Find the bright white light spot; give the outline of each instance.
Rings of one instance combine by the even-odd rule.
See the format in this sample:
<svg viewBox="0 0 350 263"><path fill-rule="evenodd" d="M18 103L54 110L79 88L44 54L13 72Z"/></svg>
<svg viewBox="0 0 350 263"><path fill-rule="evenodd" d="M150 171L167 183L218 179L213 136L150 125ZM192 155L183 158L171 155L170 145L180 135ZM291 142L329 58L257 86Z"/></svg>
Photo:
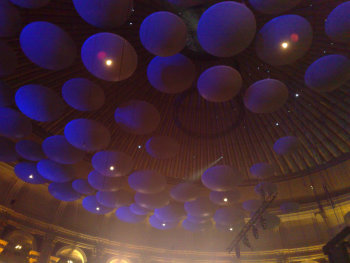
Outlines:
<svg viewBox="0 0 350 263"><path fill-rule="evenodd" d="M279 126L279 123L277 122L274 124L277 126Z"/></svg>
<svg viewBox="0 0 350 263"><path fill-rule="evenodd" d="M110 168L110 171L114 171L115 167L114 166L110 166L109 170Z"/></svg>
<svg viewBox="0 0 350 263"><path fill-rule="evenodd" d="M138 145L138 149L141 149L143 147L140 145Z"/></svg>
<svg viewBox="0 0 350 263"><path fill-rule="evenodd" d="M228 198L224 198L223 200L224 202L228 202Z"/></svg>
<svg viewBox="0 0 350 263"><path fill-rule="evenodd" d="M232 231L233 231L233 230L232 226L229 230Z"/></svg>
<svg viewBox="0 0 350 263"><path fill-rule="evenodd" d="M114 62L110 59L107 59L105 62L107 66L111 66L113 63Z"/></svg>
<svg viewBox="0 0 350 263"><path fill-rule="evenodd" d="M131 22L129 22L130 27L132 25L134 24Z"/></svg>
<svg viewBox="0 0 350 263"><path fill-rule="evenodd" d="M283 42L281 45L282 48L287 49L289 45L288 42Z"/></svg>
<svg viewBox="0 0 350 263"><path fill-rule="evenodd" d="M95 208L97 209L95 210L100 211L100 208L98 207Z"/></svg>
<svg viewBox="0 0 350 263"><path fill-rule="evenodd" d="M19 244L15 246L16 251L17 250L21 250L22 248L23 247Z"/></svg>
<svg viewBox="0 0 350 263"><path fill-rule="evenodd" d="M67 260L67 263L73 263L73 261L71 260Z"/></svg>
<svg viewBox="0 0 350 263"><path fill-rule="evenodd" d="M164 223L161 225L164 227L167 225Z"/></svg>
<svg viewBox="0 0 350 263"><path fill-rule="evenodd" d="M29 175L29 179L33 179L35 177L32 175L33 174Z"/></svg>
<svg viewBox="0 0 350 263"><path fill-rule="evenodd" d="M299 96L298 92L297 94L296 92L295 97L298 98Z"/></svg>

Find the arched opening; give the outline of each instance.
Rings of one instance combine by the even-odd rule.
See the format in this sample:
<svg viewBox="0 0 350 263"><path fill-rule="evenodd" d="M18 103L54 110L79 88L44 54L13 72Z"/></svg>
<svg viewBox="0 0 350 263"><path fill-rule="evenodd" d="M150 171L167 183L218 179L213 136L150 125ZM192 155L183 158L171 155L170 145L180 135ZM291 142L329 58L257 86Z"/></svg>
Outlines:
<svg viewBox="0 0 350 263"><path fill-rule="evenodd" d="M3 239L8 242L8 243L3 251L0 256L0 261L17 263L18 262L26 262L28 256L30 251L36 250L37 246L36 245L36 241L33 235L24 231L20 230L14 230L6 235Z"/></svg>
<svg viewBox="0 0 350 263"><path fill-rule="evenodd" d="M127 259L117 256L119 257L113 257L109 259L108 259L106 263L133 263L128 259Z"/></svg>
<svg viewBox="0 0 350 263"><path fill-rule="evenodd" d="M81 249L79 247L73 246L64 246L57 251L56 256L56 257L60 258L59 263L85 263L87 262L87 258L85 252Z"/></svg>

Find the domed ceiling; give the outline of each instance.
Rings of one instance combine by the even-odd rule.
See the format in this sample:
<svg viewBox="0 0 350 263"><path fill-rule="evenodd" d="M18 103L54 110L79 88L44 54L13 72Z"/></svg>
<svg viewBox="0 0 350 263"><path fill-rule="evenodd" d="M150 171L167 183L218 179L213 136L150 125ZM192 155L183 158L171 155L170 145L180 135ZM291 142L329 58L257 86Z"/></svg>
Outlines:
<svg viewBox="0 0 350 263"><path fill-rule="evenodd" d="M96 5L102 13L93 13L94 1L88 1L86 6L80 0L42 1L28 1L34 5L27 7L22 1L12 0L18 7L21 19L21 31L12 25L12 33L2 41L15 51L17 66L6 47L1 47L1 73L5 84L15 93L16 101L1 105L19 110L30 118L34 132L26 137L42 144L43 153L38 147L35 157L19 158L39 162L36 168L27 163L20 171L33 171L36 183L54 181L49 188L50 193L60 200L71 201L81 198L70 185L74 177L86 179L92 167L78 172L69 170L65 165L83 162L93 166L97 172L112 180L116 174L123 176L139 170L150 170L158 172L129 176L129 185L138 192L140 200L145 200L144 194L158 194L164 189L158 185L164 176L169 184L175 184L185 181L198 181L206 169L216 165L235 167L228 174L240 173L239 186L256 185L259 180L256 176L262 173L270 181L279 182L306 175L350 159L350 103L349 60L345 58L349 53L349 42L343 30L349 30L349 21L335 21L337 30L331 24L326 35L325 22L332 10L344 2L341 12L349 12L349 1L303 1L282 11L261 5L262 1L243 1L246 6L230 0L233 10L238 7L237 17L231 17L217 1L197 2L156 0L135 0L131 8L130 1L116 1L121 5L116 8ZM99 200L98 196L84 199L83 207L94 210ZM107 191L116 190L105 187L116 182L100 185L97 179L93 182L95 189ZM128 211L122 215L135 222L144 219ZM220 23L225 23L225 16L238 24L234 29L232 25L220 27ZM116 153L98 156L94 153L112 148ZM158 219L153 217L152 226L163 228ZM85 184L84 193L91 193L89 186ZM224 191L216 185L210 190ZM224 34L228 30L233 32L231 37ZM9 121L2 117L1 126ZM30 148L30 157L34 155L34 148ZM106 201L114 197L99 197ZM1 135L12 137L2 130ZM53 172L65 170L56 176ZM52 161L42 160L45 155ZM283 39L286 31L289 35L287 39ZM16 114L11 120L20 119ZM182 34L187 26L188 34ZM65 182L66 186L54 185ZM5 9L7 1L2 1ZM148 183L153 186L143 188Z"/></svg>

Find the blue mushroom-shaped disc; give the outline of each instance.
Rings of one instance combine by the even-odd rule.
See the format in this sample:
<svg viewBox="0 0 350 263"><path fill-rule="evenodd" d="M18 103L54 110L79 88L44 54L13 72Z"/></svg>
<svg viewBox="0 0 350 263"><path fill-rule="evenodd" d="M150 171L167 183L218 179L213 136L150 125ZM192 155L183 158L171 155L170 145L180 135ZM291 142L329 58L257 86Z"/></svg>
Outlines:
<svg viewBox="0 0 350 263"><path fill-rule="evenodd" d="M33 22L27 25L22 31L20 35L20 41L21 47L26 56L35 64L43 68L51 70L62 70L72 65L76 57L77 49L74 41L63 29L51 23L40 21L38 22Z"/></svg>
<svg viewBox="0 0 350 263"><path fill-rule="evenodd" d="M141 25L140 30L140 38L141 42L146 49L151 53L155 55L165 57L174 55L178 53L185 47L186 43L187 33L187 29L186 25L181 18L171 12L161 11L152 14L145 18Z"/></svg>
<svg viewBox="0 0 350 263"><path fill-rule="evenodd" d="M197 31L198 39L203 49L212 55L219 57L229 57L240 53L248 47L254 38L256 30L256 21L253 13L246 5L233 1L225 1L216 4L207 9L202 15L199 21Z"/></svg>
<svg viewBox="0 0 350 263"><path fill-rule="evenodd" d="M80 198L82 196L74 190L70 182L64 183L57 183L53 182L55 183L51 183L48 188L51 195L57 199L64 201L71 202L76 200Z"/></svg>
<svg viewBox="0 0 350 263"><path fill-rule="evenodd" d="M45 178L41 176L37 170L36 163L28 162L21 162L16 165L14 169L16 176L20 179L27 183L34 184L42 184L48 182Z"/></svg>
<svg viewBox="0 0 350 263"><path fill-rule="evenodd" d="M96 27L101 28L105 28L109 29L118 27L125 23L130 16L132 12L133 4L133 0L73 0L74 5L76 10L81 17L88 23Z"/></svg>
<svg viewBox="0 0 350 263"><path fill-rule="evenodd" d="M12 48L5 42L1 40L0 41L0 77L4 77L14 73L17 67L17 59L16 54Z"/></svg>
<svg viewBox="0 0 350 263"><path fill-rule="evenodd" d="M57 120L63 112L64 108L64 103L62 99L52 90L48 88L41 85L26 85L18 89L15 96L15 100L17 105L21 112L30 118L39 121L44 122Z"/></svg>
<svg viewBox="0 0 350 263"><path fill-rule="evenodd" d="M21 113L11 108L7 108L3 107L5 108L0 108L0 135L10 138L16 139L20 139L27 136L31 134L32 130L32 125L30 120L25 116Z"/></svg>
<svg viewBox="0 0 350 263"><path fill-rule="evenodd" d="M77 179L72 182L72 186L75 191L83 195L93 195L95 193L95 189L89 184L88 180L84 179Z"/></svg>
<svg viewBox="0 0 350 263"><path fill-rule="evenodd" d="M15 148L15 143L11 140L7 138L0 136L0 161L3 162L13 162L17 160L19 156L18 155Z"/></svg>
<svg viewBox="0 0 350 263"><path fill-rule="evenodd" d="M81 50L81 55L83 63L88 71L96 77L108 81L121 81L130 77L136 69L137 65L137 53L131 44L125 39L118 35L111 33L98 33L88 38L84 43Z"/></svg>
<svg viewBox="0 0 350 263"><path fill-rule="evenodd" d="M62 90L62 95L67 104L68 104L75 109L81 111L91 111L98 110L104 104L105 100L104 90L99 86L93 82L87 79L81 78L76 78L69 80L63 85Z"/></svg>
<svg viewBox="0 0 350 263"><path fill-rule="evenodd" d="M45 178L48 180L59 183L63 183L71 181L75 176L76 172L76 167L71 165L66 165L58 163L48 159L44 159L40 161L39 161L37 165L38 172Z"/></svg>
<svg viewBox="0 0 350 263"><path fill-rule="evenodd" d="M75 147L84 151L92 152L103 149L108 147L111 138L110 133L107 128L98 122L93 120L85 119L75 119L70 122L66 125L64 130L64 134L68 142Z"/></svg>
<svg viewBox="0 0 350 263"><path fill-rule="evenodd" d="M145 215L137 215L130 211L130 210L129 206L125 206L118 208L116 211L116 215L118 219L124 222L133 224L142 222L146 217Z"/></svg>
<svg viewBox="0 0 350 263"><path fill-rule="evenodd" d="M17 5L23 8L34 9L43 7L49 3L51 1L49 0L9 0L16 5Z"/></svg>
<svg viewBox="0 0 350 263"><path fill-rule="evenodd" d="M325 31L329 38L335 42L340 43L350 43L350 1L349 1L342 3L335 8L329 15L325 21Z"/></svg>
<svg viewBox="0 0 350 263"><path fill-rule="evenodd" d="M102 205L99 203L98 202L95 195L91 195L93 196L88 196L83 199L82 204L85 209L90 212L96 214L106 214L113 211L115 209L113 208L107 207Z"/></svg>
<svg viewBox="0 0 350 263"><path fill-rule="evenodd" d="M19 155L23 158L30 161L39 161L46 158L46 157L42 149L42 148L41 144L31 140L21 140L16 143L16 150Z"/></svg>
<svg viewBox="0 0 350 263"><path fill-rule="evenodd" d="M22 24L20 14L17 8L12 5L8 0L2 0L0 3L0 36L3 37L14 37L20 31Z"/></svg>
<svg viewBox="0 0 350 263"><path fill-rule="evenodd" d="M52 160L59 163L64 164L73 164L78 162L82 160L85 154L85 152L74 147L69 143L68 142L64 136L60 135L55 135L57 136L51 136L45 139L42 145L42 147L46 155Z"/></svg>

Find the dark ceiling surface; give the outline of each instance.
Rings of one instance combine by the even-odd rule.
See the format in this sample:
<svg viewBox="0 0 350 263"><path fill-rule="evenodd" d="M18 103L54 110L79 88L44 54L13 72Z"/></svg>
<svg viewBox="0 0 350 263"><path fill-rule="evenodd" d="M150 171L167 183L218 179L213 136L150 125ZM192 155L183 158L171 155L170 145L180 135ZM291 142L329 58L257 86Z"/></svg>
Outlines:
<svg viewBox="0 0 350 263"><path fill-rule="evenodd" d="M130 79L120 82L106 82L95 78L84 68L79 55L72 67L59 71L51 71L40 68L29 61L21 50L18 37L6 41L15 48L19 62L16 73L4 79L14 91L24 84L42 84L61 94L61 86L71 78L84 77L92 80L103 87L106 95L106 103L100 110L88 113L79 112L67 106L64 114L58 121L47 123L34 122L35 134L43 139L52 134L63 134L64 126L71 120L82 117L101 121L112 133L112 143L110 147L132 155L135 163L134 169L155 169L174 182L190 179L200 176L201 171L223 156L219 163L235 166L244 174L245 180L244 184L254 184L255 180L249 173L249 167L255 163L266 162L276 165L276 173L272 179L283 180L307 174L313 170L325 168L350 158L350 83L331 93L317 93L307 88L304 83L304 72L313 61L325 54L349 54L349 47L331 42L324 33L324 22L329 13L343 1L333 0L304 1L289 13L298 14L308 19L314 30L314 38L311 50L301 59L292 65L273 67L264 63L257 58L253 44L246 50L237 56L226 59L218 59L194 50L192 46L182 52L192 58L197 67L197 77L205 69L211 66L223 64L232 66L239 70L244 80L244 85L238 98L226 103L210 103L200 97L195 87L178 95L167 95L155 90L148 82L146 74L147 66L153 56L144 49L140 42L138 33L141 22L148 15L159 10L172 9L160 0L134 0L135 12L124 26L112 31L129 40L138 53L138 68ZM48 6L35 10L21 10L23 25L33 21L48 21L60 26L70 34L79 48L88 37L101 31L82 20L76 12L71 0L52 0ZM122 103L131 99L140 99L154 104L161 116L161 122L158 128L153 134L145 136L137 136L126 133L119 128L114 119L115 109ZM289 90L289 98L284 107L272 114L254 114L245 109L242 102L242 94L253 83L264 78L275 78L285 83ZM175 158L168 160L155 160L147 154L143 146L152 135L166 135L174 137L181 144L181 150ZM286 156L277 156L271 147L278 138L288 135L297 136L302 144L297 154ZM188 23L194 23L200 8L190 10L173 10L186 18ZM259 29L274 16L255 14ZM194 12L192 22L190 12ZM193 39L188 41L193 45ZM90 162L89 156L85 159Z"/></svg>

